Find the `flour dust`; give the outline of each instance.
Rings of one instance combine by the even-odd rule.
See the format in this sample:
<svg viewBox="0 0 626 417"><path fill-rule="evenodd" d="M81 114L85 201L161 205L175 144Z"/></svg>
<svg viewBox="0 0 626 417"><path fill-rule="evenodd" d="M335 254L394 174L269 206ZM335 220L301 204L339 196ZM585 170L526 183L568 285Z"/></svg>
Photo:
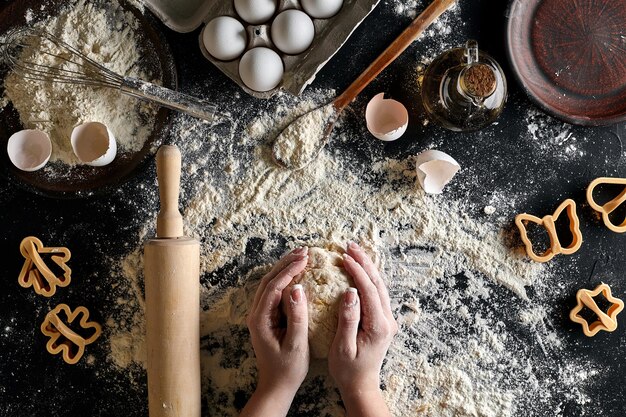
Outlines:
<svg viewBox="0 0 626 417"><path fill-rule="evenodd" d="M519 415L543 416L569 404L584 408L589 399L585 392L585 382L597 372L592 365L562 355L567 347L549 319L554 311L548 300L550 269L527 261L519 250L510 247L505 234L484 215L474 219L461 200L424 194L415 181L414 158L389 159L375 153L357 164L349 155L356 143L375 139L355 133L339 120L337 139L314 162L298 172L282 169L272 160L271 145L278 132L303 113L329 101L334 91L309 90L302 100L280 94L265 111L216 130L184 115L177 119L174 130L185 161L182 189L186 232L202 241L201 288L203 404L209 415L236 416L255 387L256 377L255 361L244 319L260 276L285 251L299 245L316 246L353 240L371 245L382 258L383 273L390 290L393 310L401 329L389 351L382 373L382 386L393 415L459 416L504 417ZM145 225L128 255L114 262L119 266L114 279L122 295L110 318L110 362L139 382L145 363L141 243L154 233L151 221ZM309 375L294 402L290 415L338 416L345 414L323 361L313 361ZM211 166L211 176L203 166Z"/></svg>

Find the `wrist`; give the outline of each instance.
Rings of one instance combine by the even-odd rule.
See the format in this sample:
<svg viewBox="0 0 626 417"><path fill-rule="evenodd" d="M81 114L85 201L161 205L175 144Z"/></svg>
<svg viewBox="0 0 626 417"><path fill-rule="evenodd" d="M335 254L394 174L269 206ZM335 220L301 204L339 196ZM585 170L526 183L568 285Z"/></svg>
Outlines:
<svg viewBox="0 0 626 417"><path fill-rule="evenodd" d="M358 398L381 393L379 376L377 373L376 375L364 376L363 375L356 377L351 382L338 385L339 390L342 398Z"/></svg>
<svg viewBox="0 0 626 417"><path fill-rule="evenodd" d="M259 383L255 391L250 398L241 413L239 417L256 417L263 416L282 417L287 415L294 396L297 389L293 390L274 385L267 385Z"/></svg>
<svg viewBox="0 0 626 417"><path fill-rule="evenodd" d="M359 403L365 400L370 399L374 397L382 396L382 392L379 386L352 386L340 390L340 394L342 399L346 405L349 403Z"/></svg>
<svg viewBox="0 0 626 417"><path fill-rule="evenodd" d="M346 417L352 417L356 416L361 417L391 417L382 392L381 388L377 386L375 387L365 387L360 389L356 389L340 393L346 410Z"/></svg>
<svg viewBox="0 0 626 417"><path fill-rule="evenodd" d="M296 385L287 383L282 383L276 380L272 381L259 380L255 393L266 398L272 398L273 401L277 401L280 403L285 403L283 402L291 403L300 385Z"/></svg>

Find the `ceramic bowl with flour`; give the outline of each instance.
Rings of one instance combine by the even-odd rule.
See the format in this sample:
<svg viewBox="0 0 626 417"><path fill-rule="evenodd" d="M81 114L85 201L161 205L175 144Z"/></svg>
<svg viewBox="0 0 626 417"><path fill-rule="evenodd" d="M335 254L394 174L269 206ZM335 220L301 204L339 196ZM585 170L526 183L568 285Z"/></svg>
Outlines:
<svg viewBox="0 0 626 417"><path fill-rule="evenodd" d="M46 166L36 172L28 172L17 169L10 161L7 152L0 152L0 169L31 191L57 197L78 197L108 190L120 185L144 167L156 151L156 146L164 141L169 130L169 110L159 108L122 95L118 90L29 80L0 66L0 147L5 149L10 135L24 129L36 129L46 133L50 138L52 147L49 161ZM0 6L0 37L14 29L24 27L41 27L111 70L124 75L146 79L170 88L176 86L176 74L171 52L162 34L157 29L159 23L124 0L67 1L55 0L46 3L46 8L39 7L40 3L34 0L11 1L6 7ZM89 166L75 154L71 139L73 127L93 121L106 125L117 142L116 157L105 166ZM44 45L35 44L22 48L17 58L44 65L60 65L54 58L40 52Z"/></svg>

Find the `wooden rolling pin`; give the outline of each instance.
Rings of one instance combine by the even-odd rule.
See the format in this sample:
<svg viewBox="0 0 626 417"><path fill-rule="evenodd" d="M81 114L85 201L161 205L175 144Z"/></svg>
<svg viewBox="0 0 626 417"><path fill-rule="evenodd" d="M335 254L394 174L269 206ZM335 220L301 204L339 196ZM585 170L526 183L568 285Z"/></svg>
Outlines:
<svg viewBox="0 0 626 417"><path fill-rule="evenodd" d="M177 147L164 145L158 151L156 159L161 208L157 220L157 238L147 241L144 250L144 263L147 341L148 393L150 417L200 417L201 405L199 309L199 241L183 236L183 224L178 205L181 165L181 154Z"/></svg>

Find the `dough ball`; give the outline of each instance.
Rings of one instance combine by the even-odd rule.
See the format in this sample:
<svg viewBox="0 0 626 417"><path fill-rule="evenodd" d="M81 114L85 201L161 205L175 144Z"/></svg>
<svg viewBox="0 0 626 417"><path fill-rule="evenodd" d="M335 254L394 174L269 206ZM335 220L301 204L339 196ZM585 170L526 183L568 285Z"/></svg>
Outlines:
<svg viewBox="0 0 626 417"><path fill-rule="evenodd" d="M342 301L344 292L350 287L354 287L354 282L344 268L342 256L345 251L338 246L334 245L325 248L308 248L309 259L305 270L294 278L291 285L299 283L303 286L308 302L309 328L309 340L312 358L322 359L327 357L337 329L338 312Z"/></svg>

